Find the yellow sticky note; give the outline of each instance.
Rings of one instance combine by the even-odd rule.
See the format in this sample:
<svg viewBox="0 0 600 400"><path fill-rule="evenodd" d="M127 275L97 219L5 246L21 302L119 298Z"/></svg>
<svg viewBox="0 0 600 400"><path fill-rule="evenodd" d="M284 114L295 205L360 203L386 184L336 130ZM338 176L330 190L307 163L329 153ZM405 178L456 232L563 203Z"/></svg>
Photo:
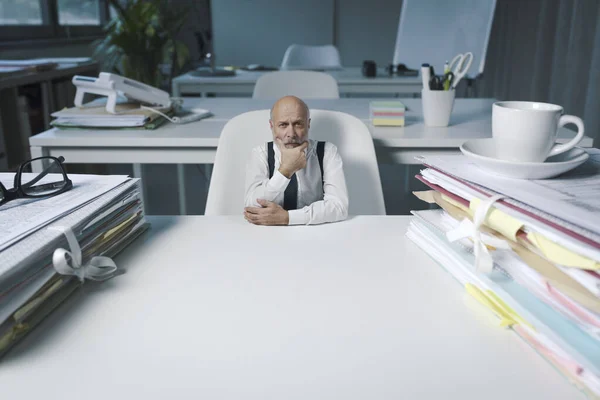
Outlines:
<svg viewBox="0 0 600 400"><path fill-rule="evenodd" d="M569 267L591 270L600 270L600 263L588 258L575 253L567 249L560 245L555 243L538 233L529 233L527 237L533 245L540 250L543 255L549 260L557 264Z"/></svg>
<svg viewBox="0 0 600 400"><path fill-rule="evenodd" d="M373 118L371 123L375 126L397 126L402 127L406 124L404 118Z"/></svg>
<svg viewBox="0 0 600 400"><path fill-rule="evenodd" d="M513 318L509 315L498 305L493 302L488 296L488 295L476 286L468 282L465 286L466 291L472 296L479 302L495 314L500 320L500 326L502 327L511 326L517 323Z"/></svg>
<svg viewBox="0 0 600 400"><path fill-rule="evenodd" d="M495 230L511 240L516 241L516 233L523 227L523 223L499 210L493 207L491 207L484 222L487 226ZM479 199L474 198L470 203L469 207L473 215L481 202Z"/></svg>
<svg viewBox="0 0 600 400"><path fill-rule="evenodd" d="M498 296L496 293L490 290L487 290L486 293L489 299L503 309L507 316L508 316L513 320L520 324L528 326L530 329L535 330L535 328L524 319Z"/></svg>
<svg viewBox="0 0 600 400"><path fill-rule="evenodd" d="M462 204L447 196L443 194L441 194L442 199L447 202L456 207L472 215L471 211L466 207Z"/></svg>
<svg viewBox="0 0 600 400"><path fill-rule="evenodd" d="M526 321L509 306L498 296L493 291L489 290L483 291L476 286L470 283L466 283L465 286L466 291L483 305L494 313L501 320L500 325L501 327L510 326L508 327L518 324L525 325L534 330L533 326Z"/></svg>

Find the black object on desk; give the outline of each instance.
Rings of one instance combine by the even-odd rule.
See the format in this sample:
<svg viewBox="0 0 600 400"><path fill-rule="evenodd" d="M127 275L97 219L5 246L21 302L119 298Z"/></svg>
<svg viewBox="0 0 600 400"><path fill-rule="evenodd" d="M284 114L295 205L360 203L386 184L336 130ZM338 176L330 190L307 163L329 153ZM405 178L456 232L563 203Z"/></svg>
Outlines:
<svg viewBox="0 0 600 400"><path fill-rule="evenodd" d="M429 81L429 89L432 90L443 90L443 86L442 81L440 77L436 75L435 75L431 77Z"/></svg>
<svg viewBox="0 0 600 400"><path fill-rule="evenodd" d="M451 86L454 79L454 75L453 72L447 72L442 76L432 75L429 81L429 90L450 90Z"/></svg>
<svg viewBox="0 0 600 400"><path fill-rule="evenodd" d="M377 73L377 67L375 62L371 60L364 60L363 63L362 70L362 74L366 77L375 77Z"/></svg>
<svg viewBox="0 0 600 400"><path fill-rule="evenodd" d="M389 75L408 76L418 76L418 70L415 70L407 68L405 64L390 64L386 69L389 74Z"/></svg>
<svg viewBox="0 0 600 400"><path fill-rule="evenodd" d="M276 71L280 69L276 67L271 67L258 64L249 64L249 65L239 68L240 70L249 71Z"/></svg>

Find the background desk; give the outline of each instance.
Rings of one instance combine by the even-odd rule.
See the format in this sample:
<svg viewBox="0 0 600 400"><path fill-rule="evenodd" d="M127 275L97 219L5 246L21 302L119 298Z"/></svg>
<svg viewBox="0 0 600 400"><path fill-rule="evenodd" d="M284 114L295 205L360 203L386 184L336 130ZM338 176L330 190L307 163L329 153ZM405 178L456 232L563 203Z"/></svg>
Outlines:
<svg viewBox="0 0 600 400"><path fill-rule="evenodd" d="M71 79L73 75L97 75L98 64L92 61L80 63L61 63L53 69L41 71L22 70L5 73L0 73L0 171L14 170L22 162L29 158L27 149L29 137L34 133L38 133L50 127L51 113L71 102L72 98L66 101L67 95L61 89L65 87L61 82ZM35 105L38 101L41 106L39 110L31 110L23 94L23 102L19 101L21 87L34 84L39 86L39 98L33 97L31 102ZM30 122L30 114L39 113L43 119L43 129L33 131ZM75 88L69 81L69 85L73 86L72 92L74 98ZM28 96L32 96L35 91L29 90Z"/></svg>
<svg viewBox="0 0 600 400"><path fill-rule="evenodd" d="M381 69L378 72L378 77L368 78L362 75L361 68L352 67L337 71L326 71L338 80L340 94L380 94L411 95L422 92L422 81L420 77L404 77L390 76ZM205 93L228 94L234 94L251 96L257 79L266 72L248 71L238 70L235 76L225 77L200 77L194 76L189 73L174 78L172 82L172 90L173 96L183 96L193 94L207 95Z"/></svg>
<svg viewBox="0 0 600 400"><path fill-rule="evenodd" d="M585 399L582 394L509 329L505 329L447 273L404 237L409 217L356 217L341 223L309 227L263 227L248 224L242 217L171 217L149 218L154 227L114 261L127 272L99 286L87 283L0 362L0 384L4 399L81 399L83 392L86 400L125 399L379 399L500 399ZM302 257L290 256L290 251L302 252ZM276 243L268 248L269 256L265 257L266 243Z"/></svg>
<svg viewBox="0 0 600 400"><path fill-rule="evenodd" d="M185 192L183 164L213 164L222 127L234 116L247 111L270 108L272 101L237 98L187 98L183 106L196 106L208 109L214 113L214 117L184 125L166 124L156 130L64 130L52 129L30 138L32 158L45 155L64 156L67 163L134 163L134 175L142 177L140 164L178 164L178 184L180 213L186 214ZM402 128L392 127L373 127L369 120L369 99L340 99L336 100L307 100L309 107L346 112L359 118L368 125L373 137L379 163L416 164L415 155L432 155L458 151L458 147L466 140L491 136L491 110L494 99L456 99L450 127L434 128L424 126L420 99L402 99L409 109L406 115L406 126ZM560 131L560 142L574 136L574 132L564 128ZM586 137L581 145L592 147L592 138ZM269 129L268 121L265 121L265 129ZM41 165L36 165L37 170L41 170Z"/></svg>
<svg viewBox="0 0 600 400"><path fill-rule="evenodd" d="M61 63L55 68L42 71L25 71L17 73L11 73L4 76L0 75L0 90L37 83L41 84L43 99L43 113L45 121L45 125L48 126L51 119L50 115L54 110L54 100L55 98L51 82L56 79L67 78L77 74L97 75L98 63L92 61L81 63Z"/></svg>

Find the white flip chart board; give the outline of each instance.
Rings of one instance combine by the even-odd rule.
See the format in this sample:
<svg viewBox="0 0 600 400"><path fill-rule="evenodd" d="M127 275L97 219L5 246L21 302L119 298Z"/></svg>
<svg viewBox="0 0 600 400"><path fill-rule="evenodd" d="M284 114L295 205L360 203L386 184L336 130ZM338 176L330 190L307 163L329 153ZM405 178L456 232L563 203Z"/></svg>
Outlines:
<svg viewBox="0 0 600 400"><path fill-rule="evenodd" d="M474 57L473 62L466 76L473 77L483 73L486 53L496 4L496 0L454 0L450 1L436 0L403 0L400 16L393 62L395 64L404 63L408 68L417 69L424 63L433 65L437 74L442 74L444 61L451 61L453 57L459 53L472 52Z"/></svg>

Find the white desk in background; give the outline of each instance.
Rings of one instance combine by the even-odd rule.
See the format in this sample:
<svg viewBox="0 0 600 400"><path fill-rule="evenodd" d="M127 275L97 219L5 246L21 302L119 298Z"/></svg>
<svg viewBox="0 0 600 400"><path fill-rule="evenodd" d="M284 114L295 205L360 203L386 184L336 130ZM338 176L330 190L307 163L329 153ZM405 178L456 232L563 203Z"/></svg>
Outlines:
<svg viewBox="0 0 600 400"><path fill-rule="evenodd" d="M0 73L0 90L8 89L31 84L41 84L44 125L48 126L51 119L50 115L53 111L55 98L51 82L57 79L64 79L77 74L83 74L92 75L97 74L98 67L98 63L93 61L78 63L71 62L61 63L55 68L42 71L24 71L16 73L12 73L4 75Z"/></svg>
<svg viewBox="0 0 600 400"><path fill-rule="evenodd" d="M193 123L182 125L168 123L155 130L65 130L51 129L30 138L31 157L50 156L64 156L67 163L134 164L134 175L141 177L141 164L178 164L178 180L180 213L186 215L184 175L183 164L213 164L220 134L226 122L235 116L247 111L271 108L272 101L238 98L186 98L184 106L207 108L214 113L213 117ZM369 99L337 99L333 100L306 100L310 108L340 111L356 116L368 125L373 137L379 163L418 164L414 157L418 155L432 155L458 151L459 146L467 139L491 137L491 112L494 99L456 99L450 127L434 128L424 126L420 99L401 99L410 110L406 113L406 126L402 128L394 127L373 127L369 120ZM574 132L564 128L560 132L560 141L565 141L574 136ZM593 140L586 136L581 146L592 147ZM268 120L264 127L268 130ZM42 166L36 165L40 171Z"/></svg>
<svg viewBox="0 0 600 400"><path fill-rule="evenodd" d="M370 78L362 76L361 67L350 67L337 71L325 71L335 77L338 83L340 94L356 94L360 93L377 94L411 95L420 93L422 88L422 81L420 77L407 77L389 76L383 69L379 69L377 77ZM250 71L238 70L234 76L226 77L200 77L187 73L173 79L172 84L172 90L173 96L183 96L193 94L207 95L205 93L228 94L234 94L251 96L256 82L259 77L267 72Z"/></svg>
<svg viewBox="0 0 600 400"><path fill-rule="evenodd" d="M23 148L31 133L28 120L25 126L22 120L24 110L21 109L19 98L19 88L28 85L37 84L40 88L41 110L45 128L50 127L51 113L56 110L57 100L54 83L68 79L77 74L85 74L92 75L97 74L98 64L92 61L78 62L72 62L68 59L58 59L53 61L67 60L64 62L60 62L55 68L41 71L35 71L31 69L25 69L19 70L18 64L12 67L0 68L0 170L4 171L9 169L8 152L16 152L11 154L11 163L21 163L26 154L14 154L27 149ZM12 143L18 143L17 148L8 145L9 140ZM7 60L0 60L1 64Z"/></svg>
<svg viewBox="0 0 600 400"><path fill-rule="evenodd" d="M120 399L344 399L420 399L504 400L508 399L583 400L584 396L510 329L504 328L446 272L404 236L409 216L353 217L341 223L307 227L267 227L250 225L241 217L151 217L152 228L114 260L126 273L98 286L87 283L0 361L0 382L3 398L81 400Z"/></svg>

